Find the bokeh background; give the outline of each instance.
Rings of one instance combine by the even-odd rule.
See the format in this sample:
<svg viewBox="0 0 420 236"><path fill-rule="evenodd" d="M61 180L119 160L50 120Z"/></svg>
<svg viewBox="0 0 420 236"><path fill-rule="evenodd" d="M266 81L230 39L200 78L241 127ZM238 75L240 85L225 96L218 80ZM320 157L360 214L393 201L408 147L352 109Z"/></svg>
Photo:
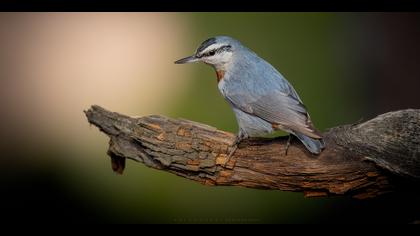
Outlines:
<svg viewBox="0 0 420 236"><path fill-rule="evenodd" d="M216 35L227 35L237 38L279 70L294 86L309 109L312 118L317 127L322 130L338 125L368 119L385 112L408 108L420 108L420 63L420 14L416 13L0 13L0 151L0 211L6 221L141 223L316 223L385 222L408 223L420 219L420 206L409 201L412 196L396 199L391 195L368 201L359 201L343 197L307 199L300 193L249 189L238 187L207 187L171 174L146 168L140 164L128 161L124 175L120 176L112 172L109 158L106 154L109 139L88 123L83 112L94 103L111 110L134 116L157 114L188 119L208 124L223 130L237 132L237 126L232 112L217 90L214 71L206 65L174 65L174 60L190 55L203 40Z"/></svg>

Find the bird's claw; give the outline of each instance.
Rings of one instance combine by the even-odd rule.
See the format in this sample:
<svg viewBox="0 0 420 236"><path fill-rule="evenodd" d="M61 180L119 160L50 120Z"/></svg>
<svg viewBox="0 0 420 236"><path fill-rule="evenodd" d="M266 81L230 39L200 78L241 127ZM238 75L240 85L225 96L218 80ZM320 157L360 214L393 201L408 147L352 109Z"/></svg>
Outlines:
<svg viewBox="0 0 420 236"><path fill-rule="evenodd" d="M236 151L238 147L238 146L239 145L235 144L227 157L226 161L223 165L223 167L226 167L228 162L229 162L231 158Z"/></svg>
<svg viewBox="0 0 420 236"><path fill-rule="evenodd" d="M244 134L243 136L240 132L236 137L234 142L232 146L232 149L226 159L225 164L224 162L223 167L226 167L229 162L231 158L238 148L239 143L244 139Z"/></svg>

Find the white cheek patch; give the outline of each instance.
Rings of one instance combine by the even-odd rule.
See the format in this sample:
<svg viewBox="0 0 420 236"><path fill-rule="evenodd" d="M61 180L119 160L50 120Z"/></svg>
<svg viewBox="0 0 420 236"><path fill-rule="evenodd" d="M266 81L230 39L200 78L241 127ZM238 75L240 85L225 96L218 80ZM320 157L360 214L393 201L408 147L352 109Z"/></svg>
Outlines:
<svg viewBox="0 0 420 236"><path fill-rule="evenodd" d="M230 59L232 55L232 53L230 52L223 52L220 54L218 54L219 60L220 61L224 62L228 62Z"/></svg>
<svg viewBox="0 0 420 236"><path fill-rule="evenodd" d="M213 56L209 56L211 57L204 58L204 61L211 64L223 64L229 62L231 58L232 54L231 52L222 52L217 54L216 54Z"/></svg>

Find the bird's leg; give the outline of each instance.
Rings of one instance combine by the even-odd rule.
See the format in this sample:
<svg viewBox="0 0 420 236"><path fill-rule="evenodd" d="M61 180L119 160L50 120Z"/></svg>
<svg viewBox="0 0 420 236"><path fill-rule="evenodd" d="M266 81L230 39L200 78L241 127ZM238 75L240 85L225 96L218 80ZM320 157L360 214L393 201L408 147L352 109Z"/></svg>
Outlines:
<svg viewBox="0 0 420 236"><path fill-rule="evenodd" d="M287 156L288 149L290 145L292 135L291 137L291 134L289 134L288 140L286 144L285 151L285 156Z"/></svg>
<svg viewBox="0 0 420 236"><path fill-rule="evenodd" d="M247 137L244 133L240 130L238 134L236 135L235 140L232 146L233 146L232 149L227 157L227 159L223 166L224 167L226 167L227 164L230 160L231 156L233 156L233 155L236 151L240 142Z"/></svg>

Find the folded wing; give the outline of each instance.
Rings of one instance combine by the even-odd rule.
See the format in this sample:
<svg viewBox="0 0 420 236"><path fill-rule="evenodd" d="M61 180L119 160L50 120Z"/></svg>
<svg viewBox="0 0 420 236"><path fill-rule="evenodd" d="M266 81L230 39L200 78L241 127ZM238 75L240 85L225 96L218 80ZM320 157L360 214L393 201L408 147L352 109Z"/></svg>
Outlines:
<svg viewBox="0 0 420 236"><path fill-rule="evenodd" d="M320 132L315 129L312 123L305 107L300 100L289 93L285 93L280 91L274 91L252 99L248 99L245 103L241 98L242 96L233 94L228 97L229 101L237 108L245 112L261 118L272 124L275 127L282 129L301 133L313 138L318 139L322 138Z"/></svg>

